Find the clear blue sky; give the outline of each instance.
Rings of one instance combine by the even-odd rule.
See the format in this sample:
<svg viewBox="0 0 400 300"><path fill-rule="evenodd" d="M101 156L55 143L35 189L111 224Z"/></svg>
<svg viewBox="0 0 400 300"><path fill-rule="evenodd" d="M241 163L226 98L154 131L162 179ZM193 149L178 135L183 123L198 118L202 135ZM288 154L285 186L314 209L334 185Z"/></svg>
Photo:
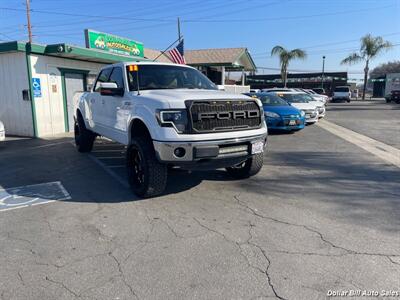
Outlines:
<svg viewBox="0 0 400 300"><path fill-rule="evenodd" d="M348 70L350 78L361 78L362 64L347 67L339 65L342 58L359 47L359 38L367 33L381 36L395 44L400 43L400 0L201 0L147 0L143 1L121 0L31 0L34 41L42 44L64 42L84 46L83 29L88 28L111 33L143 42L146 47L162 49L177 38L176 17L181 17L186 49L237 47L248 47L258 67L279 68L279 61L269 55L273 46L282 45L288 48L303 48L309 53L307 60L293 62L288 69L297 70L321 70L322 56L326 55L326 71ZM0 0L0 40L27 40L25 10L22 0ZM372 62L372 67L384 62L400 59L400 44ZM265 74L275 71L265 70Z"/></svg>

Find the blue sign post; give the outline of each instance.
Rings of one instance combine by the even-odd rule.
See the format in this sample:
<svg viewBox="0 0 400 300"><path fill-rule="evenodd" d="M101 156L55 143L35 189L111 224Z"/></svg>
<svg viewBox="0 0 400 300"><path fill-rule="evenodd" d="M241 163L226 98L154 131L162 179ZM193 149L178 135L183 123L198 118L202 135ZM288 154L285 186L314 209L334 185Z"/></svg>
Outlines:
<svg viewBox="0 0 400 300"><path fill-rule="evenodd" d="M33 95L35 97L42 97L41 87L40 78L32 78Z"/></svg>

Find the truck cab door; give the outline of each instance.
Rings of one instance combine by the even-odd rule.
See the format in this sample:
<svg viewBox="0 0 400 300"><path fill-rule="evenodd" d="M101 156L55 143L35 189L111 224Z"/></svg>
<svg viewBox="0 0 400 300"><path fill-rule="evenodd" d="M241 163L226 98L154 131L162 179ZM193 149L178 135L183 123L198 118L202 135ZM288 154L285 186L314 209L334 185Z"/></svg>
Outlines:
<svg viewBox="0 0 400 300"><path fill-rule="evenodd" d="M127 129L127 122L131 109L131 101L128 95L125 83L124 77L124 73L122 67L114 67L109 78L108 83L115 85L116 91L107 95L103 95L102 98L105 103L106 117L106 121L107 131L112 135L113 139L121 143L126 143L128 127Z"/></svg>
<svg viewBox="0 0 400 300"><path fill-rule="evenodd" d="M92 92L88 98L88 103L90 110L90 116L91 120L87 120L92 124L92 129L97 133L103 135L107 135L106 126L106 117L105 100L101 94L101 83L107 82L111 74L112 68L106 68L101 71L97 79Z"/></svg>

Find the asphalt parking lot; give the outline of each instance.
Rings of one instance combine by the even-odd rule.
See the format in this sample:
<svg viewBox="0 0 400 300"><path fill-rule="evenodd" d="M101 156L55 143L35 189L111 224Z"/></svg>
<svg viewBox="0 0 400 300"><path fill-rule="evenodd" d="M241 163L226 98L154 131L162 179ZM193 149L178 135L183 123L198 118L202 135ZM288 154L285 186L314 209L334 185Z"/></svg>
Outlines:
<svg viewBox="0 0 400 300"><path fill-rule="evenodd" d="M100 139L91 154L80 154L74 148L71 137L43 140L13 139L0 146L0 267L0 299L269 299L326 299L328 291L363 290L400 290L400 170L398 166L378 156L326 129L321 122L294 134L270 134L264 167L259 175L246 180L232 180L221 170L209 172L191 172L172 169L167 191L164 196L143 200L137 199L126 186L123 147ZM329 105L325 124L333 123L392 147L388 151L400 150L400 105L377 102L357 102ZM18 207L18 200L28 205Z"/></svg>

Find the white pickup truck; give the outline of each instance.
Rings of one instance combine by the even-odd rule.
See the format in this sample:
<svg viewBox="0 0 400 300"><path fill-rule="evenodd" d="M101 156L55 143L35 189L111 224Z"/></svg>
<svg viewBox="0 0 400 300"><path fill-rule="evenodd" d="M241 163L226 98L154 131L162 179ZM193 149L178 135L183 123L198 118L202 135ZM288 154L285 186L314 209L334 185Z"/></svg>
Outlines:
<svg viewBox="0 0 400 300"><path fill-rule="evenodd" d="M133 191L141 197L149 197L161 194L166 187L168 167L175 166L187 169L203 170L225 168L232 177L245 178L257 174L263 166L263 154L267 140L267 133L261 101L242 95L230 94L219 90L210 80L197 70L188 66L150 62L137 62L135 63L120 63L104 67L99 74L91 91L76 96L75 121L75 142L79 152L88 152L92 149L96 136L103 136L127 146L127 157L128 179Z"/></svg>

